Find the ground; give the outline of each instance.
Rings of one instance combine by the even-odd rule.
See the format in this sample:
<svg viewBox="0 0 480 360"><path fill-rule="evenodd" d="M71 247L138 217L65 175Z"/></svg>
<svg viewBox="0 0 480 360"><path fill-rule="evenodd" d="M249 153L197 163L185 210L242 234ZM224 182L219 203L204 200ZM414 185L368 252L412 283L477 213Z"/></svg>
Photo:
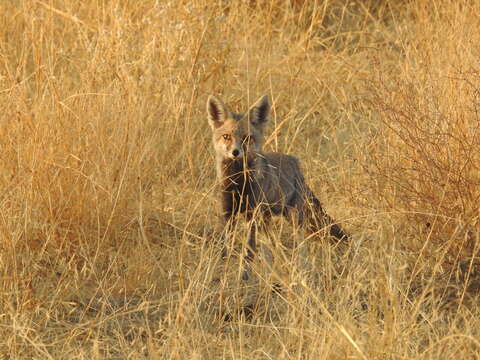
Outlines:
<svg viewBox="0 0 480 360"><path fill-rule="evenodd" d="M0 358L11 359L186 359L222 358L277 359L303 358L320 359L439 359L480 357L478 292L480 281L478 208L480 172L478 132L479 49L480 35L479 5L468 1L429 2L264 0L232 3L223 1L18 1L0 2L0 173ZM350 242L338 244L326 238L309 239L302 252L293 245L305 237L279 218L258 240L273 256L272 267L260 255L247 282L241 279L245 229L239 226L229 258L222 259L217 231L216 184L213 148L205 110L208 94L219 94L235 111L242 111L265 93L273 100L265 150L292 154L300 158L306 178L328 213L353 235Z"/></svg>

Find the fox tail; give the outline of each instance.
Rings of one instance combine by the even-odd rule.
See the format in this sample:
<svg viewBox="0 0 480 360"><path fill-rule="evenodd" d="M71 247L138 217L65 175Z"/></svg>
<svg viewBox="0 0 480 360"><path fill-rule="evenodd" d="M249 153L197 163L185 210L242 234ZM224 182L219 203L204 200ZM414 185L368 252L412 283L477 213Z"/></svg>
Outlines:
<svg viewBox="0 0 480 360"><path fill-rule="evenodd" d="M328 229L330 235L340 241L346 241L350 239L350 235L341 228L325 211L321 205L320 201L315 196L312 191L308 191L308 202L307 202L310 206L311 215L309 219L308 227L310 232L314 233L320 229Z"/></svg>

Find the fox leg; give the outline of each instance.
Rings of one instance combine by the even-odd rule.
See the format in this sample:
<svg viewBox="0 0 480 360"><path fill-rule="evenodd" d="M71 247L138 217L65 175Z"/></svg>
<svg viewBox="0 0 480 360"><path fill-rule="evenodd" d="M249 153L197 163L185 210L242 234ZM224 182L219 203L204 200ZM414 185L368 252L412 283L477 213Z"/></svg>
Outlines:
<svg viewBox="0 0 480 360"><path fill-rule="evenodd" d="M261 220L258 225L260 230L264 233L266 237L269 241L267 243L259 244L261 255L264 260L268 265L270 269L273 265L273 254L269 247L275 244L272 241L272 234L269 227L271 218L271 214L269 212L265 212Z"/></svg>
<svg viewBox="0 0 480 360"><path fill-rule="evenodd" d="M256 251L256 223L252 222L250 226L251 227L249 233L248 240L247 245L248 243L247 251L246 260L250 262L252 262L254 259Z"/></svg>
<svg viewBox="0 0 480 360"><path fill-rule="evenodd" d="M221 236L222 248L222 258L226 258L228 255L228 246L232 244L231 243L233 238L232 234L234 230L236 223L237 222L235 216L230 216L232 217L226 217L224 220L223 228Z"/></svg>
<svg viewBox="0 0 480 360"><path fill-rule="evenodd" d="M248 226L247 252L247 253L244 259L245 261L245 268L242 275L242 280L249 280L249 272L250 268L255 256L256 250L256 240L257 224L252 215L247 216Z"/></svg>
<svg viewBox="0 0 480 360"><path fill-rule="evenodd" d="M305 236L305 227L303 226L305 221L305 209L301 206L296 206L289 210L289 217L293 227L294 235L294 249L293 260L299 273L303 276L311 272L312 271L312 267L308 260L308 245L307 240Z"/></svg>

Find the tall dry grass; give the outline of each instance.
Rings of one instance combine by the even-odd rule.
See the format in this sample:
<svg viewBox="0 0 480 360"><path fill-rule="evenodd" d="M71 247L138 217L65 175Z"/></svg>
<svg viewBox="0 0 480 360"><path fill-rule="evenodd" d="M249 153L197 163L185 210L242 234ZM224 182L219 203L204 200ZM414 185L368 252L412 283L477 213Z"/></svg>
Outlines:
<svg viewBox="0 0 480 360"><path fill-rule="evenodd" d="M407 2L381 1L309 1L277 0L238 2L210 1L8 1L0 2L0 234L0 354L6 358L199 358L425 358L478 357L478 184L478 37L477 4L466 1ZM275 261L271 269L261 260L253 265L257 275L249 282L241 281L238 251L226 261L220 260L215 237L215 177L209 130L203 111L209 93L219 94L237 110L242 110L263 94L269 94L274 103L267 149L299 155L308 180L330 214L355 235L352 243L337 248L326 241L309 243L308 258L297 262L298 252L290 246L292 231L281 221L274 223L269 235L261 235L260 241L273 252ZM240 250L244 232L238 231L236 250Z"/></svg>
<svg viewBox="0 0 480 360"><path fill-rule="evenodd" d="M405 59L395 72L384 70L378 63L370 83L370 104L380 117L382 124L373 138L369 149L367 169L378 206L397 215L403 223L404 232L410 239L404 244L409 250L420 253L417 262L422 261L426 267L440 265L443 269L469 262L471 268L478 266L480 185L479 98L479 48L475 45L477 38L476 30L480 24L477 18L470 15L479 9L476 4L451 2L443 4L434 9L420 5L412 9L412 16L416 23L416 36L405 45Z"/></svg>

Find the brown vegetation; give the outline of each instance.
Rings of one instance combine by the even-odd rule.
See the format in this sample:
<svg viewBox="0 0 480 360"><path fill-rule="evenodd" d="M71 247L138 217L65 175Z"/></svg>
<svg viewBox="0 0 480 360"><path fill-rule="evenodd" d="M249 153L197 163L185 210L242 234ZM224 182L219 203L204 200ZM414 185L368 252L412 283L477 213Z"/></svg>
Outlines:
<svg viewBox="0 0 480 360"><path fill-rule="evenodd" d="M474 358L480 356L478 294L480 287L479 233L480 171L480 45L480 5L470 1L308 1L292 0L236 1L113 1L5 0L0 7L0 358L24 359L169 358L178 359L228 358L271 359ZM312 241L308 250L308 271L298 268L286 223L278 220L268 236L259 234L259 240L275 255L272 269L260 260L254 265L255 279L241 281L241 257L237 254L222 262L215 238L215 180L214 157L204 104L210 93L219 94L236 110L245 108L264 93L274 102L266 149L299 155L307 178L328 212L353 234L352 243L340 249L323 241ZM238 232L238 251L245 234Z"/></svg>

